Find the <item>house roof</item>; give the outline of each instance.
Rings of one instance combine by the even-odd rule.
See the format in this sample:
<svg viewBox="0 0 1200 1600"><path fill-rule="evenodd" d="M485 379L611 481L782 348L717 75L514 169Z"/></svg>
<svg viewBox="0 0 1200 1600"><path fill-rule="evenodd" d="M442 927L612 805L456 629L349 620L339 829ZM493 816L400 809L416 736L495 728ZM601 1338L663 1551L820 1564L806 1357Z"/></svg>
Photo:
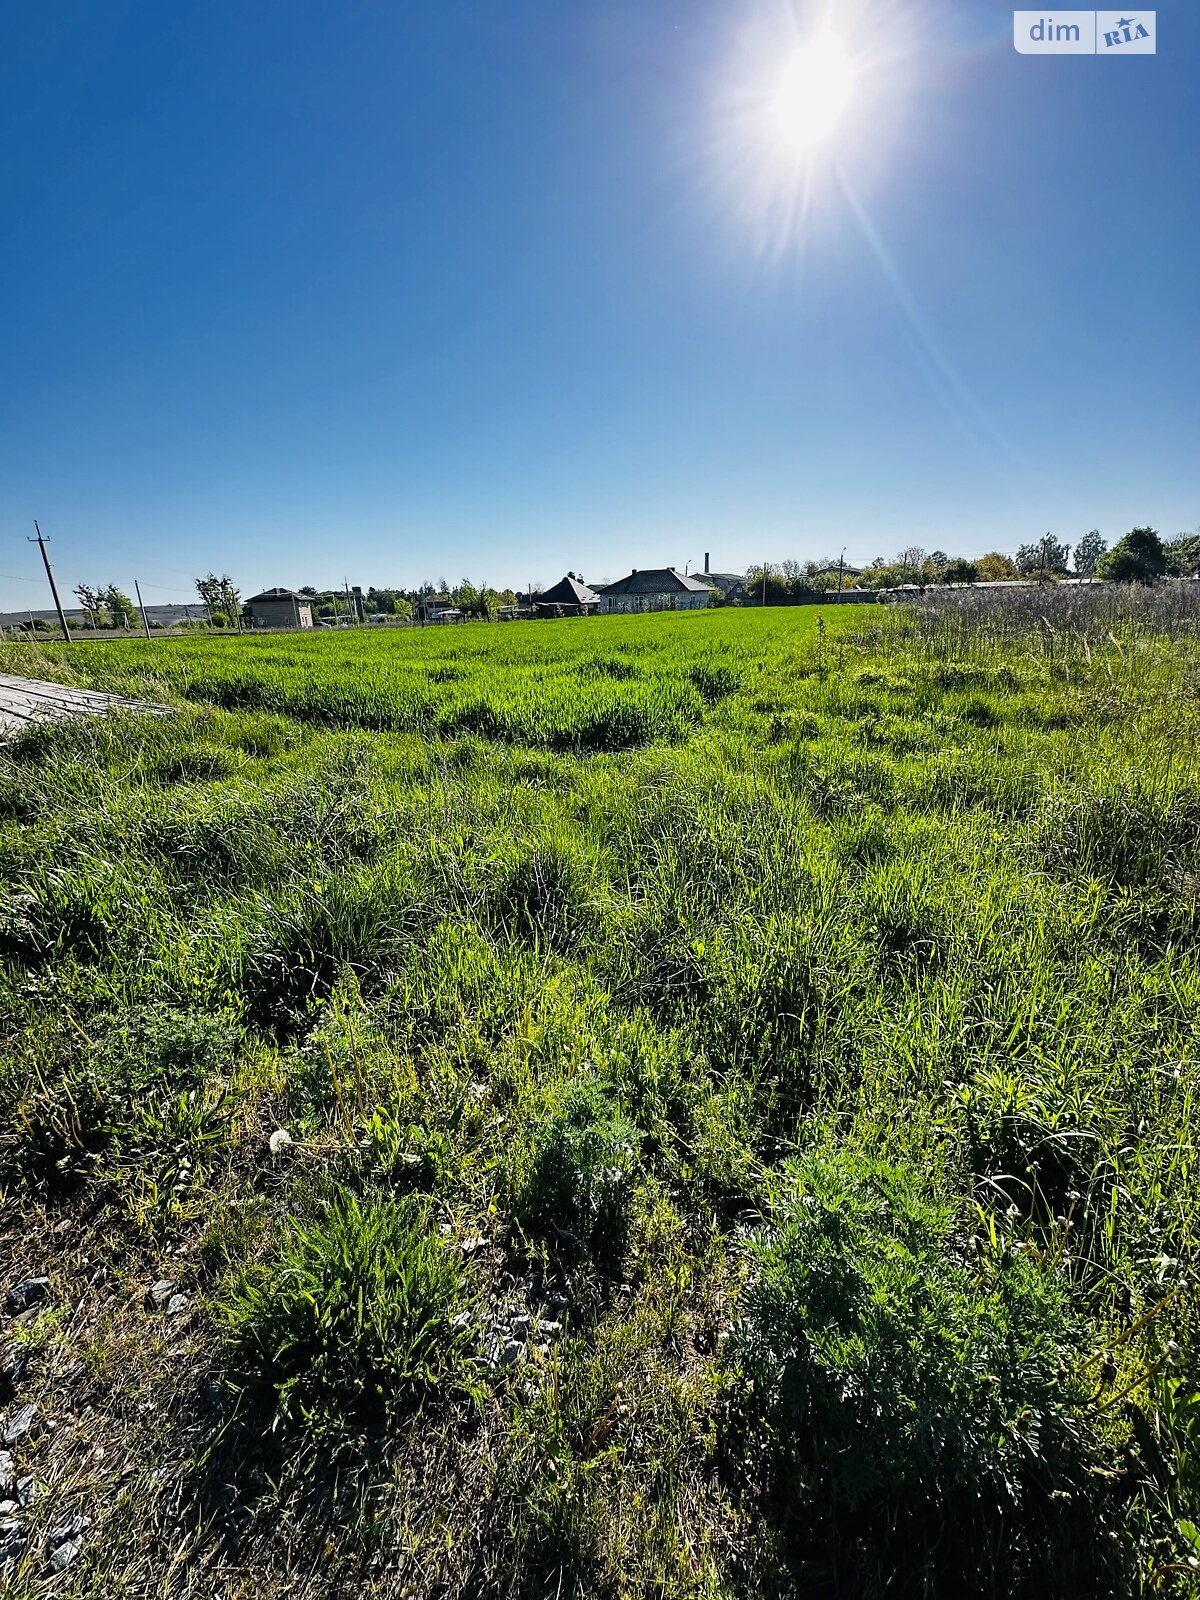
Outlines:
<svg viewBox="0 0 1200 1600"><path fill-rule="evenodd" d="M705 582L711 586L715 586L725 593L744 584L746 577L742 574L715 572L706 572L700 575Z"/></svg>
<svg viewBox="0 0 1200 1600"><path fill-rule="evenodd" d="M600 592L605 595L645 595L671 593L705 593L711 586L696 577L684 574L672 567L662 569L635 570L628 576L605 586Z"/></svg>
<svg viewBox="0 0 1200 1600"><path fill-rule="evenodd" d="M555 585L534 597L538 605L584 605L599 604L600 595L583 582L568 575L559 580Z"/></svg>
<svg viewBox="0 0 1200 1600"><path fill-rule="evenodd" d="M250 597L246 603L251 604L261 602L288 601L295 601L301 604L311 604L311 597L282 587L273 587Z"/></svg>

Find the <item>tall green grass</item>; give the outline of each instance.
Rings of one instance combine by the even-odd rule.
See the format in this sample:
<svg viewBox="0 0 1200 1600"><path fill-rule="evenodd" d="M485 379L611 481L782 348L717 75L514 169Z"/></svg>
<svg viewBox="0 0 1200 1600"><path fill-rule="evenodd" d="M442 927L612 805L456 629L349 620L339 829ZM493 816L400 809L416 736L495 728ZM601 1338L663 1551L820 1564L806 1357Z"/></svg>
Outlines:
<svg viewBox="0 0 1200 1600"><path fill-rule="evenodd" d="M1190 614L1106 596L1039 619L985 605L888 613L829 608L290 639L189 639L45 649L45 670L166 702L176 715L35 727L0 751L0 1166L9 1239L51 1260L73 1242L96 1382L61 1398L49 1322L28 1394L72 1419L55 1458L64 1484L103 1420L111 1459L142 1460L136 1418L169 1395L164 1474L98 1511L93 1593L263 1588L322 1595L370 1576L373 1592L577 1596L1197 1594L1200 1397L1200 1205L1196 1155L1200 854L1200 679ZM184 1276L191 1310L170 1363L131 1317L132 1284Z"/></svg>

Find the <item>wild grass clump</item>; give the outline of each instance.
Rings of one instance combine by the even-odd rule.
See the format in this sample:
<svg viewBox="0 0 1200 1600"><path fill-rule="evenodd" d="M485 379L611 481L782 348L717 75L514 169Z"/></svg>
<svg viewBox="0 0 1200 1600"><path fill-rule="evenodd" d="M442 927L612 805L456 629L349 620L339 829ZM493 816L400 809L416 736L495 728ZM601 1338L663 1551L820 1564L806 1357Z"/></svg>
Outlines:
<svg viewBox="0 0 1200 1600"><path fill-rule="evenodd" d="M488 917L507 935L558 951L566 951L582 937L593 919L597 892L584 850L567 836L536 840L512 851L493 865L487 890Z"/></svg>
<svg viewBox="0 0 1200 1600"><path fill-rule="evenodd" d="M808 1155L789 1167L771 1226L753 1240L751 1276L731 1350L753 1397L751 1415L764 1419L777 1493L798 1550L810 1550L844 1571L858 1593L1084 1595L1120 1592L1119 1562L1104 1529L1113 1527L1117 1514L1100 1472L1107 1458L1071 1376L1084 1355L1065 1285L1049 1262L1013 1239L980 1240L918 1170L846 1153Z"/></svg>
<svg viewBox="0 0 1200 1600"><path fill-rule="evenodd" d="M988 1203L1014 1206L1021 1214L1051 1222L1084 1221L1097 1209L1106 1207L1113 1171L1104 1169L1101 1152L1112 1147L1114 1109L1101 1084L1089 1085L1089 1092L1063 1080L1066 1074L994 1062L978 1068L970 1082L959 1086L968 1164L987 1192Z"/></svg>
<svg viewBox="0 0 1200 1600"><path fill-rule="evenodd" d="M244 1421L281 1433L286 1440L334 1457L367 1437L380 1438L430 1400L470 1390L466 1355L475 1336L473 1321L474 1294L460 1256L446 1243L428 1206L412 1199L377 1195L362 1199L350 1191L335 1191L314 1219L290 1223L272 1262L246 1271L225 1308L233 1369L244 1400Z"/></svg>
<svg viewBox="0 0 1200 1600"><path fill-rule="evenodd" d="M1105 790L1060 791L1048 803L1038 821L1037 843L1048 865L1057 870L1096 876L1128 890L1161 891L1174 876L1200 871L1200 790L1147 783L1134 775L1127 784L1107 786Z"/></svg>
<svg viewBox="0 0 1200 1600"><path fill-rule="evenodd" d="M79 1022L48 1027L43 1037L48 1056L10 1065L6 1080L9 1122L1 1143L4 1171L30 1182L58 1185L87 1175L103 1152L152 1163L159 1158L189 1163L196 1145L210 1142L221 1121L219 1092L211 1103L204 1095L208 1081L229 1074L239 1034L228 1015L182 1010L156 1001L120 1011L101 1012L87 1018L86 1030Z"/></svg>
<svg viewBox="0 0 1200 1600"><path fill-rule="evenodd" d="M382 870L324 874L319 881L299 885L276 899L260 898L256 920L235 957L234 979L244 996L248 1015L253 1024L284 1040L302 1031L313 1009L325 1002L342 974L366 978L386 970L388 961L423 916L418 886L403 862L392 860Z"/></svg>

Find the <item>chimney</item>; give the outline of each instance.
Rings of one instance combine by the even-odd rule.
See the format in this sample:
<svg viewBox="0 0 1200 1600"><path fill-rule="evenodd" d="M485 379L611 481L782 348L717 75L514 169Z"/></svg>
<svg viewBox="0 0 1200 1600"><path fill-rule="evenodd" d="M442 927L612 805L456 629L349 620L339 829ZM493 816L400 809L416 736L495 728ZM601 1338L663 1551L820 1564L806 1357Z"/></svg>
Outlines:
<svg viewBox="0 0 1200 1600"><path fill-rule="evenodd" d="M706 551L704 558L704 571L705 575L709 575L709 565L710 559L709 552Z"/></svg>

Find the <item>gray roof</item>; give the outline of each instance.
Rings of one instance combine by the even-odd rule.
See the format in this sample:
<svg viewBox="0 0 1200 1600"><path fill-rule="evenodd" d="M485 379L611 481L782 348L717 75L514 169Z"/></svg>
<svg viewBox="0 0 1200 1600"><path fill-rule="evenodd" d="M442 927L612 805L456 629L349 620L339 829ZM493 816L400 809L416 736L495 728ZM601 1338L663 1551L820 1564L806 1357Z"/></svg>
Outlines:
<svg viewBox="0 0 1200 1600"><path fill-rule="evenodd" d="M581 606L599 603L600 595L584 583L567 575L549 589L535 596L535 603L539 605L572 605Z"/></svg>
<svg viewBox="0 0 1200 1600"><path fill-rule="evenodd" d="M273 587L250 597L246 603L251 604L261 602L295 601L301 604L311 604L311 597L282 587Z"/></svg>
<svg viewBox="0 0 1200 1600"><path fill-rule="evenodd" d="M605 595L653 595L669 593L706 593L711 586L696 577L684 574L672 567L662 569L635 570L628 576L604 587L600 592Z"/></svg>

